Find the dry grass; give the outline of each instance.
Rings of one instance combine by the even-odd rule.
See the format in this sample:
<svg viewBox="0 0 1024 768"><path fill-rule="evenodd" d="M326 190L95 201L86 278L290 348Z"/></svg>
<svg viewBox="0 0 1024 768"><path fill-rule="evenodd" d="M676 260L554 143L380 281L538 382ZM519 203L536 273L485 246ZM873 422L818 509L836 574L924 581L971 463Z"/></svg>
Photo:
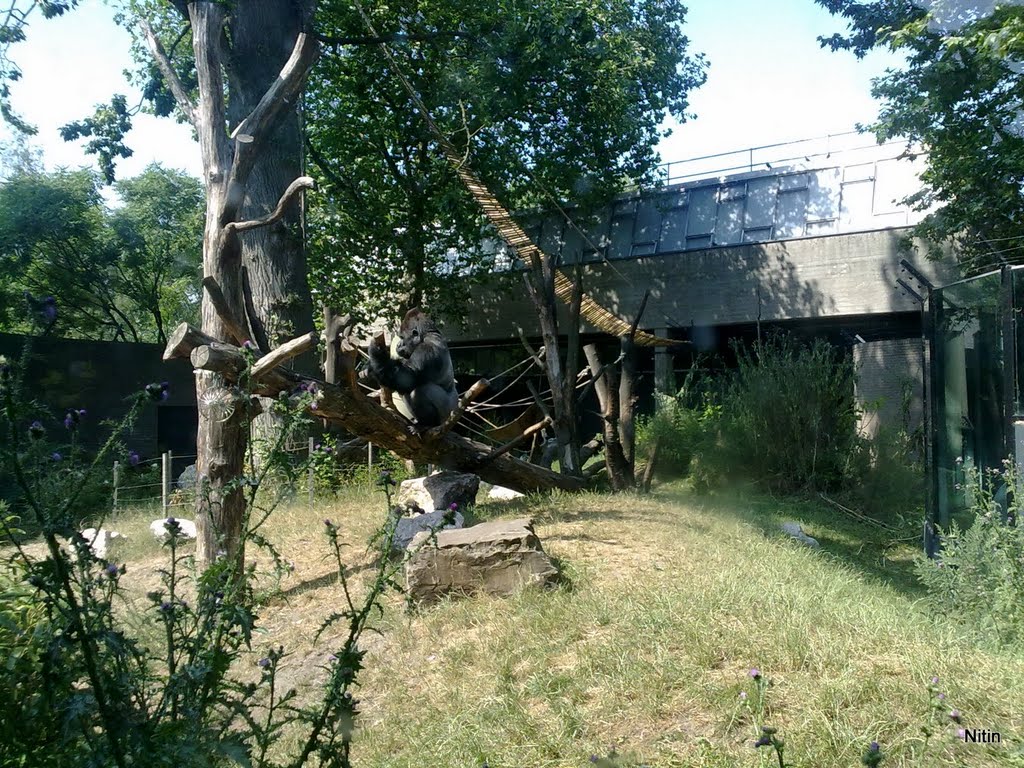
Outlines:
<svg viewBox="0 0 1024 768"><path fill-rule="evenodd" d="M533 515L546 550L558 560L567 579L559 588L503 600L485 597L456 600L410 614L399 594L388 596L379 634L367 637L368 667L361 679L362 719L354 753L357 766L530 767L588 766L590 756L617 745L656 767L773 765L771 756L751 748L756 729L738 694L753 690L747 671L756 666L771 680L765 717L786 739L787 764L810 768L859 765L865 745L877 739L888 756L883 766L1024 766L1018 751L1023 733L1024 656L978 647L958 629L926 616L906 575L912 549L883 547L871 534L812 505L781 505L770 501L710 503L669 487L649 499L597 495L559 496L477 508L477 517ZM384 515L380 498L358 489L336 502L282 509L271 520L271 539L296 570L279 584L265 580L260 637L249 665L270 645L282 645L290 652L281 669L282 680L312 696L339 629L311 642L323 618L337 608L341 598L322 531L325 516L341 526L357 584L366 579L373 559L365 544ZM957 744L947 726L926 745L921 730L929 711L927 683L934 674L942 680L950 705L961 709L966 725L1001 733L1001 745ZM139 595L150 587L164 558L145 530L152 515L124 516L114 524L130 534L126 583ZM824 547L810 551L773 532L779 519L799 519Z"/></svg>

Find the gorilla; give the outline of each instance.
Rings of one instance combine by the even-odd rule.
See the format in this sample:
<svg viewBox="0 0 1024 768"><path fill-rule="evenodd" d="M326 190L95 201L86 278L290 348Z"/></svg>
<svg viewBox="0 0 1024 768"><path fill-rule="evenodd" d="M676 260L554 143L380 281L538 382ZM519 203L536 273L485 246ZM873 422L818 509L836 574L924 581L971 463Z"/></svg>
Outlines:
<svg viewBox="0 0 1024 768"><path fill-rule="evenodd" d="M458 399L452 362L446 342L432 319L417 307L407 313L401 323L396 351L397 357L393 358L381 335L374 339L368 349L370 369L381 385L393 391L395 407L420 431L439 426L457 405Z"/></svg>

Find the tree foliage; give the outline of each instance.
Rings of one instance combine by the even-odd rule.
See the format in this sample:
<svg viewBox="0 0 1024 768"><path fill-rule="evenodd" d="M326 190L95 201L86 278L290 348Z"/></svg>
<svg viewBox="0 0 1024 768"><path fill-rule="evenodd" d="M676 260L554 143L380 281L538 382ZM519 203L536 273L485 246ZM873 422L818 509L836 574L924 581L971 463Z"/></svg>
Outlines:
<svg viewBox="0 0 1024 768"><path fill-rule="evenodd" d="M870 128L880 140L906 137L910 155L918 144L927 152L922 190L908 199L917 209L930 212L914 233L927 240L932 255L938 255L944 245L951 244L968 274L980 272L999 264L1024 262L1024 233L1021 228L1024 211L1024 122L1021 111L1024 97L1024 9L1018 5L995 6L989 2L937 2L817 0L818 4L848 20L848 33L820 40L823 45L862 56L873 48L885 48L906 55L906 67L889 70L874 82L873 93L882 103L879 119Z"/></svg>
<svg viewBox="0 0 1024 768"><path fill-rule="evenodd" d="M464 317L470 279L487 267L486 257L477 250L484 227L480 213L449 166L398 76L406 77L441 129L464 151L471 166L513 208L601 200L624 186L653 182L662 120L668 113L685 119L688 93L704 81L704 61L690 52L681 28L686 9L676 0L576 0L532 2L514 0L466 5L445 0L401 2L368 4L368 13L403 70L396 73L377 45L337 45L325 51L311 79L306 104L309 158L325 189L312 213L312 285L330 304L347 309L358 306L365 314L392 313L422 302L449 316ZM349 2L321 3L320 24L324 41L351 41L368 35L365 23Z"/></svg>
<svg viewBox="0 0 1024 768"><path fill-rule="evenodd" d="M168 325L196 315L202 224L202 191L198 181L181 172L150 165L139 177L116 184L123 205L112 211L105 206L96 175L86 170L46 173L30 170L18 171L0 185L0 266L6 278L0 287L0 328L9 331L25 331L18 321L25 291L36 297L53 296L60 310L53 331L67 337L164 342Z"/></svg>

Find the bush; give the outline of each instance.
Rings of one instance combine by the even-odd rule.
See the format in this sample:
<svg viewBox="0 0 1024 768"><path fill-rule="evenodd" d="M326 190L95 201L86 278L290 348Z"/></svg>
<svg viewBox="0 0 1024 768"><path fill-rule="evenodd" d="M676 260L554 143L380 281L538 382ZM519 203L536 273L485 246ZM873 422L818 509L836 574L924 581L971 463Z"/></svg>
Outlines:
<svg viewBox="0 0 1024 768"><path fill-rule="evenodd" d="M704 434L695 449L691 470L697 486L719 486L739 476L755 482L768 490L782 492L833 490L855 474L856 461L864 445L856 430L859 413L853 398L855 373L852 361L821 339L805 346L786 336L777 336L755 345L752 351L738 350L738 368L724 384L714 418L706 418Z"/></svg>
<svg viewBox="0 0 1024 768"><path fill-rule="evenodd" d="M968 472L967 489L974 521L965 531L954 522L941 538L941 552L936 559L921 558L917 564L917 574L927 590L929 603L934 610L954 621L971 628L1001 644L1020 646L1024 643L1024 530L1020 518L1022 493L1024 488L1015 470L1008 467L1005 471L986 474Z"/></svg>

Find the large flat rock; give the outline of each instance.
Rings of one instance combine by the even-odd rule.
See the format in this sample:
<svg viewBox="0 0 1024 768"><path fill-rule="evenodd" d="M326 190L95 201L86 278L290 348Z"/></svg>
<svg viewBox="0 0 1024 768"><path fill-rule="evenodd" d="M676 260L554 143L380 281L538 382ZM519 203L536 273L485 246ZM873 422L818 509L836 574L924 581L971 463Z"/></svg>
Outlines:
<svg viewBox="0 0 1024 768"><path fill-rule="evenodd" d="M440 531L435 548L428 533L417 534L409 547L412 554L406 564L407 589L410 599L419 603L433 602L449 594L470 594L476 592L505 596L511 595L526 586L541 586L552 583L558 577L558 571L544 551L529 518L488 522L467 528Z"/></svg>

